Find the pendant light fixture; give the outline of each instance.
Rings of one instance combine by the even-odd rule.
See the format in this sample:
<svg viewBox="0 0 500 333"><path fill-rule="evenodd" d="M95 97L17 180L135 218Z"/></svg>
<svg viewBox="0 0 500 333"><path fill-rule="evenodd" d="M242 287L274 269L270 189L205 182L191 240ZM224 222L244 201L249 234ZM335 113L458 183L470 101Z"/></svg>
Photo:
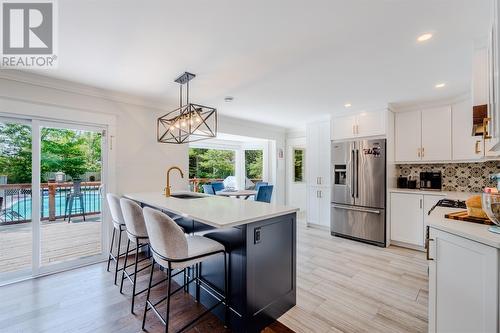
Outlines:
<svg viewBox="0 0 500 333"><path fill-rule="evenodd" d="M189 81L195 77L195 74L185 72L174 81L179 84L180 90L180 99L179 108L178 108L157 119L157 141L161 143L180 144L203 140L217 137L217 110L214 108L192 103L189 102ZM183 105L183 85L186 85L186 103Z"/></svg>

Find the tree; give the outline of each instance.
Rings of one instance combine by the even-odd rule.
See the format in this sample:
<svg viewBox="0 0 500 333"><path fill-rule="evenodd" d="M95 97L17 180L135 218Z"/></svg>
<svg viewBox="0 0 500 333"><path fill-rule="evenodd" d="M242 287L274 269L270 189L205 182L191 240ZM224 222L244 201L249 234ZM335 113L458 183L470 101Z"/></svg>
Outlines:
<svg viewBox="0 0 500 333"><path fill-rule="evenodd" d="M245 163L246 177L250 179L262 179L263 163L263 150L245 150Z"/></svg>
<svg viewBox="0 0 500 333"><path fill-rule="evenodd" d="M0 174L7 176L9 183L31 183L32 162L31 126L18 124L9 124L0 123Z"/></svg>
<svg viewBox="0 0 500 333"><path fill-rule="evenodd" d="M224 178L235 174L235 152L231 150L202 149L200 148L190 148L189 153L189 174L190 178L211 178L215 179Z"/></svg>

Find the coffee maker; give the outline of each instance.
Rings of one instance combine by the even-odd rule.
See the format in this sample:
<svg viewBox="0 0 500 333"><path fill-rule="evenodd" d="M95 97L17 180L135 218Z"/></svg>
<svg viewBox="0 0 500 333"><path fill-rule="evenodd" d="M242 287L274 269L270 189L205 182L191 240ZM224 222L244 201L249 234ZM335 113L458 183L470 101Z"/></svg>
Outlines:
<svg viewBox="0 0 500 333"><path fill-rule="evenodd" d="M436 171L438 172L420 172L420 189L427 190L441 190L442 186L442 176L440 171Z"/></svg>

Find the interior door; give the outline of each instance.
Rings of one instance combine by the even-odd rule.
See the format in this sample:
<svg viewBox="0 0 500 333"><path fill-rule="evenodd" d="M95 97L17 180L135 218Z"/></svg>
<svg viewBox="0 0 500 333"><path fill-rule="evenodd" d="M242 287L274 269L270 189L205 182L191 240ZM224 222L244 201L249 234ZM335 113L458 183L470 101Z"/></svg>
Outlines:
<svg viewBox="0 0 500 333"><path fill-rule="evenodd" d="M386 139L378 140L365 140L359 141L354 155L357 172L355 183L355 205L359 206L381 208L385 208L386 168Z"/></svg>

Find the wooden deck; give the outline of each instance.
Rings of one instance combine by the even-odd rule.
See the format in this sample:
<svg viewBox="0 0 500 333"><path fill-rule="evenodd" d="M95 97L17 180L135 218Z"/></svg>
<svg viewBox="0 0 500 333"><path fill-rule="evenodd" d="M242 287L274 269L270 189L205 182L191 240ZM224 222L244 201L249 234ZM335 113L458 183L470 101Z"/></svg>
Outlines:
<svg viewBox="0 0 500 333"><path fill-rule="evenodd" d="M82 218L72 218L72 222L68 223L62 219L50 222L46 221L42 222L41 233L41 249L42 247L41 259L42 265L46 265L101 253L101 224L99 215L87 217L87 221L83 222ZM15 225L6 225L0 226L0 273L15 271L21 269L30 268L32 257L32 232L31 223L24 223Z"/></svg>

